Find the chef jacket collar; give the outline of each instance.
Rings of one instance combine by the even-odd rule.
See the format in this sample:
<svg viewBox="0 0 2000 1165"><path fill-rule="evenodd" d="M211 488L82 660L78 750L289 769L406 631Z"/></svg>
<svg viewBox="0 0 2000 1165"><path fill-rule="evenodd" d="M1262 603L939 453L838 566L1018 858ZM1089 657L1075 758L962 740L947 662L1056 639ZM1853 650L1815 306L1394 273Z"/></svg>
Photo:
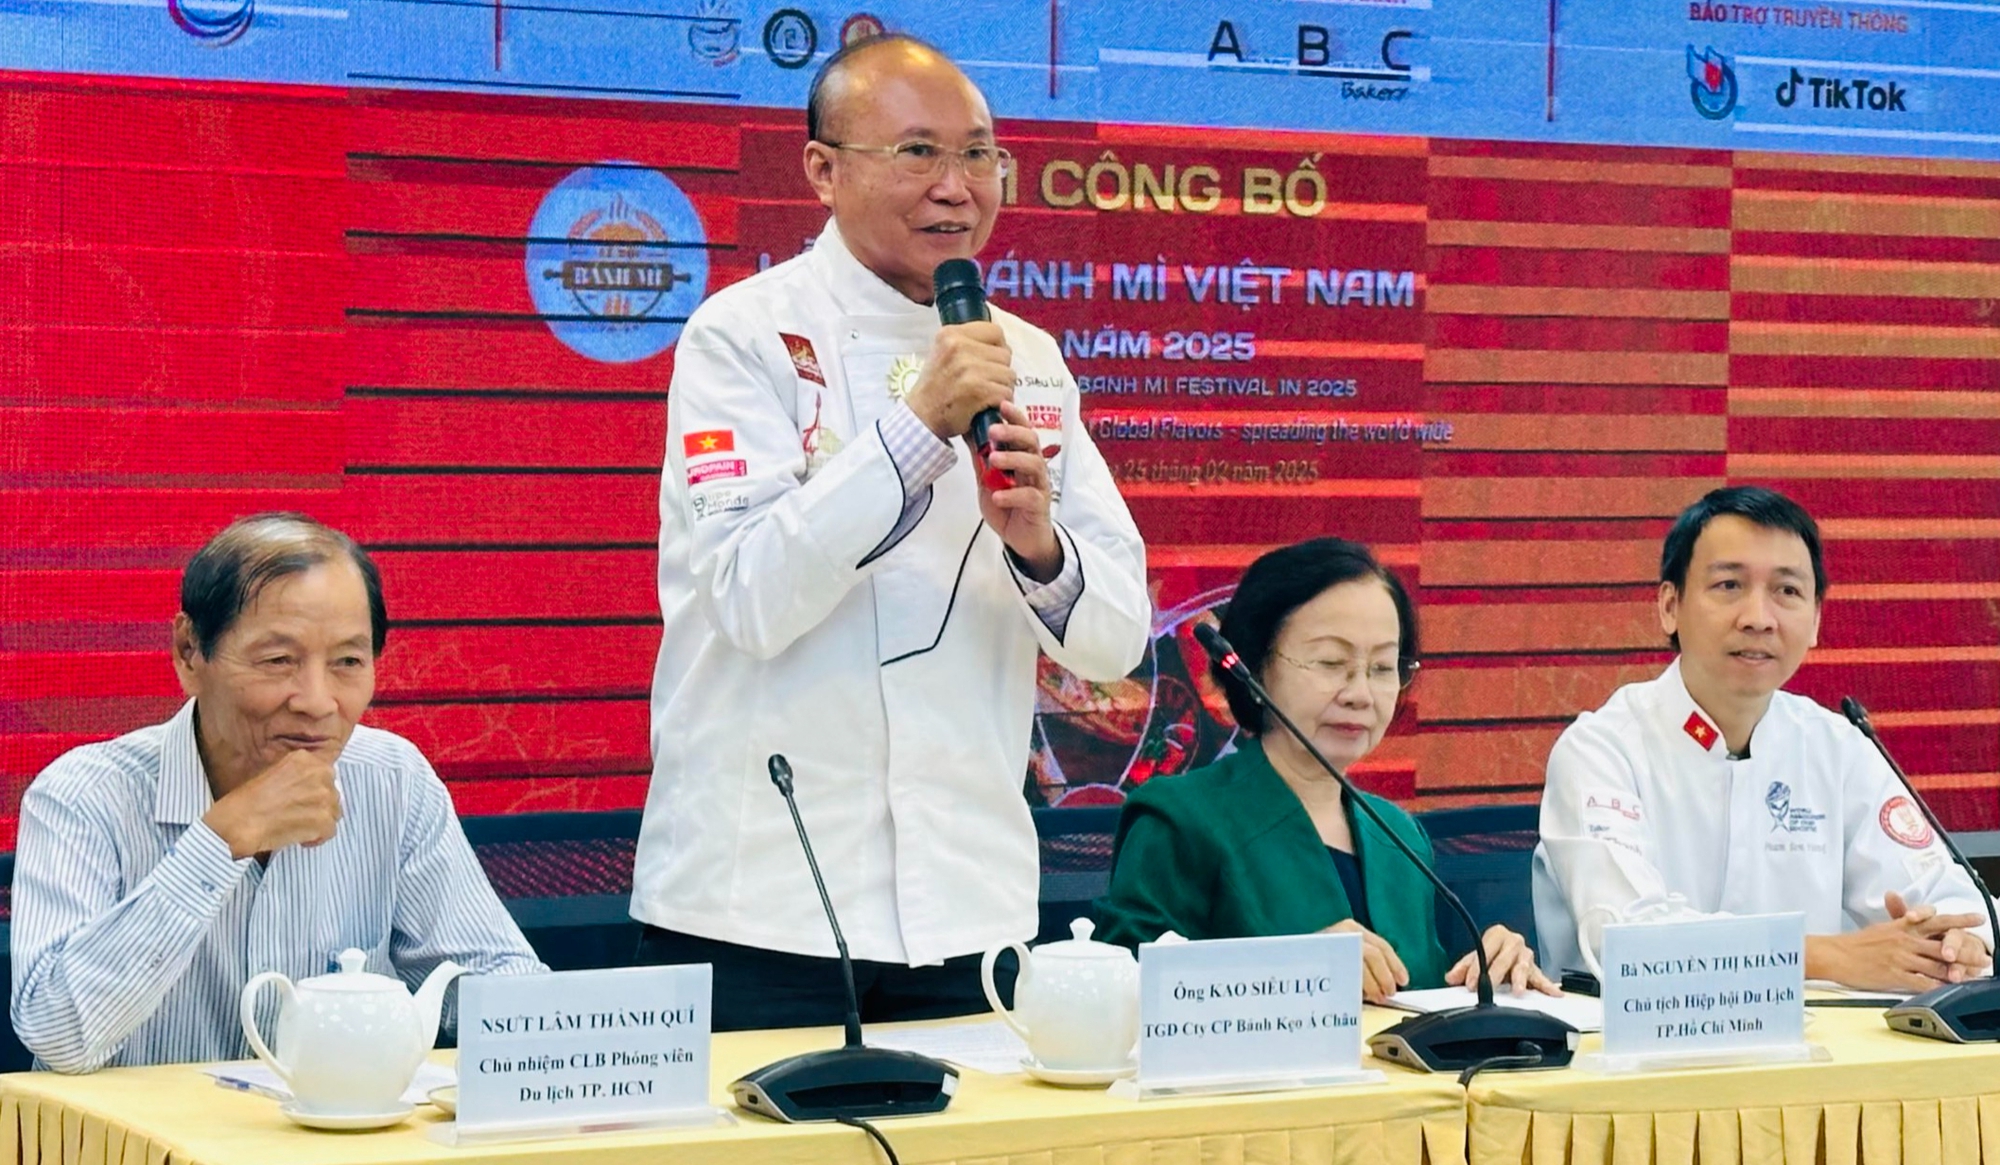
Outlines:
<svg viewBox="0 0 2000 1165"><path fill-rule="evenodd" d="M812 260L823 277L836 292L836 305L841 313L848 316L884 316L921 315L936 319L932 306L915 303L871 271L846 247L834 220L830 217L811 250Z"/></svg>
<svg viewBox="0 0 2000 1165"><path fill-rule="evenodd" d="M1676 739L1676 748L1684 745L1717 759L1731 759L1723 735L1711 717L1701 709L1686 688L1680 668L1680 661L1677 657L1661 678L1661 698L1658 704L1663 725L1670 738Z"/></svg>

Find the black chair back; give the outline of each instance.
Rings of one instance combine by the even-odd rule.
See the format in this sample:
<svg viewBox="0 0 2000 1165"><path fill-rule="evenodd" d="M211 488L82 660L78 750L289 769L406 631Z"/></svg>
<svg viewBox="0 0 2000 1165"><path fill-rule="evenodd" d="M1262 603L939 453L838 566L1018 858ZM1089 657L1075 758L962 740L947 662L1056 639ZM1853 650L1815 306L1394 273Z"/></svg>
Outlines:
<svg viewBox="0 0 2000 1165"><path fill-rule="evenodd" d="M640 810L556 812L463 817L462 825L491 884L543 962L557 970L628 966L635 955L640 927L628 914Z"/></svg>
<svg viewBox="0 0 2000 1165"><path fill-rule="evenodd" d="M0 854L0 975L8 985L9 998L11 999L11 881L14 864L14 853ZM26 1071L32 1064L32 1056L17 1038L11 1022L0 1029L0 1072Z"/></svg>
<svg viewBox="0 0 2000 1165"><path fill-rule="evenodd" d="M1108 889L1111 866L1112 842L1121 808L1116 805L1066 808L1036 808L1033 813L1041 853L1040 926L1036 942L1057 941L1070 938L1070 924L1075 918L1092 915L1092 903Z"/></svg>
<svg viewBox="0 0 2000 1165"><path fill-rule="evenodd" d="M1532 853L1538 841L1538 804L1509 804L1439 810L1416 815L1433 843L1438 874L1463 900L1483 929L1501 923L1523 935L1532 947L1537 941L1531 889ZM1459 931L1441 905L1440 930L1450 951L1466 949L1462 941L1452 938Z"/></svg>

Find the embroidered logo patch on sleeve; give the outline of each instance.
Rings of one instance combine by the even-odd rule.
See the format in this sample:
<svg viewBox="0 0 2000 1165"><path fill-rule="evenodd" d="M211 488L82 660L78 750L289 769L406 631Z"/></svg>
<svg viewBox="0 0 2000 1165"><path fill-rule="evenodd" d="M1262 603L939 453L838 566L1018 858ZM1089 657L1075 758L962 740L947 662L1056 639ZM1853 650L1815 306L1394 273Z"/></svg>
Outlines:
<svg viewBox="0 0 2000 1165"><path fill-rule="evenodd" d="M1935 832L1921 811L1907 796L1897 795L1885 802L1878 813L1879 824L1886 835L1903 846L1919 850L1928 848L1935 839Z"/></svg>
<svg viewBox="0 0 2000 1165"><path fill-rule="evenodd" d="M707 462L690 466L687 475L689 485L697 485L717 479L742 477L747 475L747 465L743 459L727 459Z"/></svg>

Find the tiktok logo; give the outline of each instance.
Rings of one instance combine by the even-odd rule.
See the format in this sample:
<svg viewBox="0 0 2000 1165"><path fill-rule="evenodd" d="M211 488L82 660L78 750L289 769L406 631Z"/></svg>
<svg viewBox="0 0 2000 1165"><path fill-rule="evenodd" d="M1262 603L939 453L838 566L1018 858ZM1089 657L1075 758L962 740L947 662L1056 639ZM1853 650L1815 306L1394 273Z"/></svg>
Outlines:
<svg viewBox="0 0 2000 1165"><path fill-rule="evenodd" d="M1908 112L1906 88L1894 82L1876 82L1865 78L1847 79L1823 77L1807 77L1794 68L1789 70L1789 78L1776 87L1775 96L1780 107L1791 108L1805 97L1804 89L1810 88L1810 107L1814 109L1833 109L1884 112Z"/></svg>

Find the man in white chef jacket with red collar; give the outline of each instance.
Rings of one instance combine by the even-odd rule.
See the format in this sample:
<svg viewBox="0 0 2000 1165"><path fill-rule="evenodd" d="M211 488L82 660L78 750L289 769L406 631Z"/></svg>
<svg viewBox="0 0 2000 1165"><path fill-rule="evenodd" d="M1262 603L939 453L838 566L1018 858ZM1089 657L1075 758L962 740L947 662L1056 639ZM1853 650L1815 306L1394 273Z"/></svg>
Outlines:
<svg viewBox="0 0 2000 1165"><path fill-rule="evenodd" d="M1658 600L1659 619L1680 657L1658 679L1624 687L1564 731L1549 758L1532 879L1538 936L1546 970L1597 969L1604 924L1722 914L1805 913L1805 976L1861 988L1914 993L1983 973L1990 963L1990 927L1976 891L1874 747L1844 717L1782 689L1816 641L1827 582L1816 523L1795 501L1762 487L1738 486L1714 490L1681 514L1665 540Z"/></svg>
<svg viewBox="0 0 2000 1165"><path fill-rule="evenodd" d="M632 915L646 924L643 962L713 962L717 1029L840 1023L845 1008L832 937L766 759L783 753L856 967L864 1021L907 1019L982 1011L977 956L991 946L1031 938L1037 927L1038 847L1024 793L1039 651L1085 679L1117 680L1139 663L1151 629L1142 543L1105 464L1085 433L1076 386L1051 336L998 309L993 320L942 328L930 301L937 264L978 254L994 226L1007 164L982 95L942 53L911 38L891 36L850 45L823 67L809 98L805 174L832 217L808 253L718 292L693 314L677 346L662 497L659 584L664 631L651 702L654 769L636 860ZM990 489L961 440L977 411L1000 408L992 467L1014 477Z"/></svg>

